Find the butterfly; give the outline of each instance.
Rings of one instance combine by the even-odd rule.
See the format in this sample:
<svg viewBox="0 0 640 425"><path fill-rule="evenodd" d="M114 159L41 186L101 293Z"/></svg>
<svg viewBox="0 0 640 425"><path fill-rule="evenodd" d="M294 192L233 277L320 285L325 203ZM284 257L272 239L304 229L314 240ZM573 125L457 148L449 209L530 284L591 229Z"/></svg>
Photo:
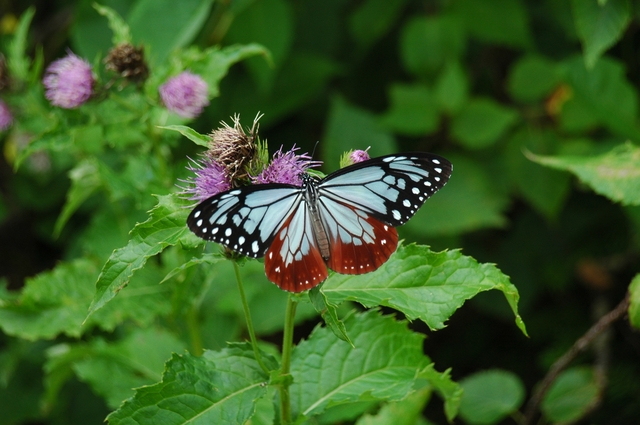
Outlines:
<svg viewBox="0 0 640 425"><path fill-rule="evenodd" d="M377 157L345 167L320 179L304 173L301 186L277 183L246 186L219 193L198 204L188 216L187 225L198 237L222 244L240 254L255 258L265 257L264 264L267 278L284 290L294 292L306 291L318 285L328 277L328 268L343 274L364 274L375 270L385 263L396 249L398 242L396 227L405 223L413 216L426 200L446 184L452 172L452 164L445 158L430 153L412 152Z"/></svg>

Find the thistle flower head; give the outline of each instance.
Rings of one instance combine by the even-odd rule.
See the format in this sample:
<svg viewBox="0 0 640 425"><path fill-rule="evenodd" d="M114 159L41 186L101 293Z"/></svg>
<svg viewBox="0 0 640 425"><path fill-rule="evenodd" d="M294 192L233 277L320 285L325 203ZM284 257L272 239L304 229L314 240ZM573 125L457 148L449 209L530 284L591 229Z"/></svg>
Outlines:
<svg viewBox="0 0 640 425"><path fill-rule="evenodd" d="M349 161L353 164L365 161L370 159L370 157L367 151L368 151L369 147L367 149L363 150L356 150L351 152L349 156Z"/></svg>
<svg viewBox="0 0 640 425"><path fill-rule="evenodd" d="M231 189L231 183L224 167L216 161L210 158L205 157L202 161L192 161L186 168L194 173L194 177L182 181L188 185L182 188L182 193L187 195L187 199L201 202L219 193Z"/></svg>
<svg viewBox="0 0 640 425"><path fill-rule="evenodd" d="M117 73L124 78L134 81L140 81L145 79L148 75L148 68L145 61L143 47L137 48L128 43L124 43L112 48L105 59L105 67L106 69Z"/></svg>
<svg viewBox="0 0 640 425"><path fill-rule="evenodd" d="M94 81L90 64L70 51L67 56L55 61L47 68L43 81L46 90L45 96L53 105L68 109L76 108L83 104L88 100L92 93Z"/></svg>
<svg viewBox="0 0 640 425"><path fill-rule="evenodd" d="M0 100L0 131L5 130L10 127L13 121L13 117L10 110L8 106L4 101Z"/></svg>
<svg viewBox="0 0 640 425"><path fill-rule="evenodd" d="M188 71L184 71L178 75L171 78L165 83L159 87L160 96L165 106L171 111L185 118L194 118L198 116L209 103L208 96L208 87L203 78Z"/></svg>
<svg viewBox="0 0 640 425"><path fill-rule="evenodd" d="M251 161L255 158L257 151L257 147L255 142L257 137L259 114L255 119L252 127L247 134L241 125L239 115L232 116L233 124L233 128L224 122L221 122L221 127L213 131L210 136L211 140L209 147L208 155L224 166L231 181L241 180L247 177L247 167Z"/></svg>
<svg viewBox="0 0 640 425"><path fill-rule="evenodd" d="M311 167L315 167L322 162L312 160L310 156L306 153L299 155L295 152L300 149L294 146L290 151L283 153L282 147L275 153L271 162L258 176L252 177L252 181L257 184L278 183L283 183L298 186L302 186L302 175Z"/></svg>

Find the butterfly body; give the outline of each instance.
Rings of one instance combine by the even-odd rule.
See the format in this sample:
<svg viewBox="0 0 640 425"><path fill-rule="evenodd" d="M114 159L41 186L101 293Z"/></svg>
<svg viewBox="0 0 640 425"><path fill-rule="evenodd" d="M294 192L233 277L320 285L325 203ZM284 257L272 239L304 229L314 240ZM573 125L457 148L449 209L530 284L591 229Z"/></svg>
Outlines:
<svg viewBox="0 0 640 425"><path fill-rule="evenodd" d="M428 198L448 181L453 167L448 160L433 154L415 152L379 157L343 168L320 180L304 174L302 186L279 184L252 185L220 193L200 203L190 214L186 224L198 237L220 243L241 254L257 258L265 256L265 271L268 279L287 291L298 292L308 290L324 281L328 275L327 267L341 274L362 274L378 269L391 255L398 245L398 235L395 228L409 220Z"/></svg>

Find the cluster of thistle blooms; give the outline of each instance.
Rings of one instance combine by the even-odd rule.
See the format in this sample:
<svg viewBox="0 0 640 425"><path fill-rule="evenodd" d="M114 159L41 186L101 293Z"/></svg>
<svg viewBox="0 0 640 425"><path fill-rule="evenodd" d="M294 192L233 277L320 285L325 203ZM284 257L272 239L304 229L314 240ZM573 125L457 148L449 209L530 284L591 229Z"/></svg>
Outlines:
<svg viewBox="0 0 640 425"><path fill-rule="evenodd" d="M96 82L91 65L85 60L70 51L66 56L51 63L46 70L43 80L45 95L52 105L67 109L76 109L88 101L94 93ZM207 84L202 77L187 70L167 80L159 89L159 95L167 109L185 118L196 118L209 103ZM111 50L105 60L107 70L115 71L123 77L136 82L144 80L148 75L148 69L145 62L142 48L136 48L128 44L121 44ZM14 120L8 105L0 99L0 131L8 128ZM0 76L5 74L3 65L4 61L0 57Z"/></svg>
<svg viewBox="0 0 640 425"><path fill-rule="evenodd" d="M298 186L302 186L302 175L312 167L320 165L322 161L314 161L307 153L297 154L298 148L294 147L285 153L282 145L269 163L266 143L261 143L257 135L259 115L254 121L252 128L246 132L240 124L239 115L232 117L233 127L221 121L221 127L213 131L210 137L209 150L204 153L202 159L198 161L193 160L188 169L194 173L192 177L181 182L188 184L181 190L187 199L200 202L228 189L254 184L282 183ZM366 150L349 151L345 156L344 165L356 163L370 159Z"/></svg>

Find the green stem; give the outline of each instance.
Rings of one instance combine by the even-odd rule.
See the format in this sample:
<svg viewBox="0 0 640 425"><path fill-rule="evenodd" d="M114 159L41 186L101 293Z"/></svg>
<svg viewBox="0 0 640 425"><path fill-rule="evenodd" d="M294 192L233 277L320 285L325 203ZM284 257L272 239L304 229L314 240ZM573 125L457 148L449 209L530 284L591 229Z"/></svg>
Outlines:
<svg viewBox="0 0 640 425"><path fill-rule="evenodd" d="M198 310L197 305L193 304L190 308L187 314L187 325L190 338L191 346L191 353L195 356L201 356L204 350L198 321Z"/></svg>
<svg viewBox="0 0 640 425"><path fill-rule="evenodd" d="M290 401L289 388L292 381L289 377L290 371L291 356L293 345L293 341L294 321L297 304L290 293L288 300L286 310L284 333L283 340L281 373L282 381L280 388L281 413L282 423L286 425L291 423L291 405Z"/></svg>
<svg viewBox="0 0 640 425"><path fill-rule="evenodd" d="M246 298L240 273L239 267L236 261L232 260L242 303L246 321L247 325L247 328L256 360L263 371L267 374L271 373L264 363L261 357L257 342L248 304Z"/></svg>

